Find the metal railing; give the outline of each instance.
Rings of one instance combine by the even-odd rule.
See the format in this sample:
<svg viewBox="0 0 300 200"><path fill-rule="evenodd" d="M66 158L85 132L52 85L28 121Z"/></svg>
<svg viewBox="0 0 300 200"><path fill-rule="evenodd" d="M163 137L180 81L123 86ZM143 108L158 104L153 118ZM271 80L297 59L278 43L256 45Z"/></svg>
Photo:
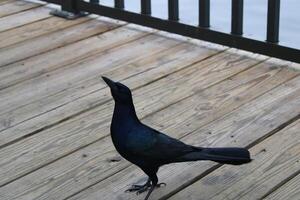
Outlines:
<svg viewBox="0 0 300 200"><path fill-rule="evenodd" d="M179 21L179 0L168 0L168 19L162 19L152 16L151 15L151 0L141 0L141 5L140 14L125 10L124 5L124 0L114 0L114 7L103 6L99 0L90 0L89 2L81 0L44 0L44 1L61 5L64 14L57 14L69 18L75 18L83 13L92 13L141 25L154 28L165 31L182 35L223 45L245 50L261 54L300 63L300 50L279 44L280 0L268 0L267 28L266 41L262 41L249 38L243 36L243 20L244 0L232 0L231 33L226 33L210 29L210 0L199 0L199 25L196 26L185 24Z"/></svg>

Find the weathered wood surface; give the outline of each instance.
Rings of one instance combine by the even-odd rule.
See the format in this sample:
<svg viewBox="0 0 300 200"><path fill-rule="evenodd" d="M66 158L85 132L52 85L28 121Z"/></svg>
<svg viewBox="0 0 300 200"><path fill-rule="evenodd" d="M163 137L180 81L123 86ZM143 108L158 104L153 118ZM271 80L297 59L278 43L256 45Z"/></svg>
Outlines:
<svg viewBox="0 0 300 200"><path fill-rule="evenodd" d="M0 18L5 16L10 15L23 11L42 6L41 4L34 3L22 1L17 0L17 1L8 2L0 6Z"/></svg>
<svg viewBox="0 0 300 200"><path fill-rule="evenodd" d="M288 198L297 199L298 193L292 187L298 182L299 166L297 153L299 156L298 121L282 130L280 129L299 118L300 110L300 76L294 63L270 60L266 61L266 57L221 47L211 49L209 44L147 29L100 17L82 18L75 21L68 21L48 16L49 9L44 7L28 9L24 9L0 18L17 19L22 15L31 17L30 11L47 10L44 18L37 16L19 23L0 25L0 39L7 38L1 47L9 52L2 51L0 74L0 186L0 199L100 199L143 199L145 195L125 194L124 190L132 183L145 181L145 176L139 169L118 156L109 138L109 126L113 108L113 104L109 90L100 78L101 74L123 82L132 88L137 112L143 122L190 144L206 146L245 146L250 147L255 160L251 164L240 167L223 166L210 162L200 162L176 164L163 167L159 172L160 181L167 182L168 186L157 190L151 195L151 199L171 198L176 199L225 199L245 199L266 197L270 199L274 196L278 199L287 191L292 190ZM16 2L6 0L4 5ZM100 31L97 24L105 27ZM206 184L203 188L198 190L198 186ZM224 182L228 183L228 187L223 186ZM249 196L252 192L257 196ZM204 192L202 197L197 194ZM253 177L247 172L253 172ZM189 196L190 190L194 196Z"/></svg>
<svg viewBox="0 0 300 200"><path fill-rule="evenodd" d="M300 119L294 123L257 145L250 149L252 156L254 160L250 164L242 166L223 166L185 189L181 191L170 199L200 199L198 200L211 199L261 199L270 191L283 181L287 179L295 173L299 172L300 166L299 160L300 158L300 136L299 132L300 128ZM281 198L284 199L291 199L289 198Z"/></svg>
<svg viewBox="0 0 300 200"><path fill-rule="evenodd" d="M99 123L107 122L110 118L112 106L112 102L110 101L107 105L107 103L99 107L94 110L90 111L90 113L94 113L97 115L101 113L101 117L96 117L93 115L92 114L91 119L98 119L100 120L96 123L98 124ZM109 90L106 89L104 90L97 91L97 88L103 88L105 87L103 81L100 81L99 79L99 75L97 74L95 74L96 76L98 87L94 89L98 92L93 94L100 95L100 100L98 95L98 101L93 102L98 104L102 102L102 104L106 102L112 98L110 97L109 96ZM161 93L161 95L159 95L156 96L156 98L152 98L152 101L147 102L149 103L153 103L154 101L159 102L160 102L161 96L165 94ZM50 135L45 131L41 133L29 138L27 139L33 139L36 137L44 136L42 135L46 134L48 138L48 136L52 135L53 136L51 133ZM166 106L170 103L168 102L163 103L162 101L160 104L157 104L156 109L158 110L162 108L160 107ZM96 139L95 136L96 135L91 135L91 137L85 142L91 142ZM154 45L154 37L156 36L150 36L151 40L150 40L152 45ZM146 111L149 113L148 114L156 108L152 106L151 110L148 109L144 111ZM91 120L90 122L87 121L88 124L87 125L88 127L93 124L93 121L95 120ZM134 87L138 87L140 83L136 81L133 81L133 82L136 86ZM208 82L217 81L216 79L209 79L205 81ZM157 44L161 45L162 41L161 39L158 39ZM175 94L173 98L177 99L181 96L179 96ZM82 117L87 118L86 114L85 114L82 116L77 117L77 118L81 118ZM45 141L45 139L40 139L42 138L38 139L36 139L42 142L43 141ZM115 66L108 63L107 67L108 67ZM66 152L61 152L60 154L62 155L68 153ZM56 130L53 131L60 134L60 131ZM20 170L23 170L27 168L20 167ZM236 69L233 67L232 66L233 71L234 71L238 70ZM123 72L123 70L122 68L118 67L119 71L121 69L122 71ZM160 90L160 88L156 86L157 90ZM132 52L132 48L127 48L125 49L130 49ZM167 92L169 88L165 88L165 89ZM131 78L134 80L135 75ZM185 79L188 77L183 77L181 78ZM175 83L174 85L173 83L173 87L176 87ZM140 99L142 100L144 99L140 97L138 100ZM99 134L103 134L100 130ZM139 47L137 46L140 46L135 44L134 46ZM96 68L97 67L99 66L97 62ZM136 68L136 65L133 65L134 68ZM149 63L151 68L151 66L152 66L151 63ZM13 146L14 145L7 147L9 148ZM160 69L164 69L162 66ZM95 110L98 110L98 112L95 112ZM100 113L98 113L100 109L101 110ZM14 144L16 145L20 144L18 143ZM201 53L203 50L200 49ZM125 73L120 73L121 76L121 74L125 75L123 74ZM153 72L152 70L148 72ZM131 55L134 56L135 56L135 54ZM183 95L184 95L184 93L180 94ZM51 130L47 130L50 131L53 129L49 129ZM181 75L177 75L177 77L179 76ZM145 88L144 86L143 91ZM58 127L57 125L55 128ZM5 166L2 167L6 168ZM104 67L106 66L104 65L103 65ZM171 78L170 81L172 81ZM148 86L149 88L151 87L149 86ZM69 123L68 121L67 125ZM8 168L7 168L8 170L10 169ZM14 174L17 175L17 174L18 173ZM244 67L246 66L241 66ZM76 144L75 142L74 145ZM29 169L28 167L27 170Z"/></svg>
<svg viewBox="0 0 300 200"><path fill-rule="evenodd" d="M106 138L98 142L64 158L59 162L54 163L31 174L31 175L24 177L18 181L3 188L6 190L12 190L9 188L21 188L14 193L15 197L22 197L22 194L29 196L34 194L37 195L41 195L41 199L51 196L59 199L64 198L78 191L92 183L108 177L109 176L128 166L128 162L124 161L117 163L109 162L110 158L117 155L112 145L108 146L104 144L108 142ZM256 75L253 68L245 72L240 74L235 78L224 82L224 84L219 84L211 88L206 92L212 91L212 96L209 98L216 98L213 96L215 90L222 92L219 88L227 89L225 93L234 87L232 94L239 93L247 93L249 88L257 87L258 92L252 94L259 96L261 92L266 91L268 87L274 87L277 85L270 80L277 80L276 76L281 76L282 70L278 69L272 70L266 66L265 69L260 71L257 69L262 69L265 67L260 66L260 68L257 67ZM168 132L177 132L177 135L172 135L178 137L185 132L179 132L182 131L191 131L189 118L190 120L193 114L196 119L195 113L191 112L191 116L180 117L185 113L180 111L178 113L173 119L173 124L169 124L168 123L170 118L175 113L171 112L175 108L167 109L146 118L144 121L154 126L158 126L163 131L168 130ZM51 177L56 180L56 184L52 187L47 189L40 189L41 184ZM248 97L246 95L240 95L241 100L236 102L235 97L224 99L225 102L231 102L240 105L245 101L249 101L251 98L242 98L242 96ZM93 164L80 162L80 156L85 155L92 156ZM196 101L192 103L195 106L194 111L203 110L200 108L207 109L207 105L203 104L203 101L196 103ZM63 171L70 171L68 176L73 177L77 177L75 182L63 175L60 177L54 178L55 174L59 173L63 173ZM211 108L210 111L212 115L217 116L217 112L222 112L222 105L227 106L228 104L224 103L220 103L220 108ZM177 106L182 108L182 110L193 110L190 106L190 100L185 104L178 103ZM20 185L24 185L23 181L29 180L32 179L37 180L32 185L28 185L25 188ZM200 123L192 124L194 130L201 125L201 123L207 123L211 119L199 121ZM102 130L95 130L95 132L108 132L108 127L106 123ZM61 172L55 170L63 163L69 163L70 165L65 165L65 168L60 168ZM269 86L265 88L259 87L267 82ZM92 149L97 148L97 147L103 149L97 152ZM153 123L153 118L154 118L161 124ZM30 188L37 188L30 192L26 191ZM86 173L78 174L81 171L86 171ZM100 174L94 177L94 172ZM85 117L85 120L90 121L91 119ZM78 181L82 184L76 186ZM286 75L288 76L288 72L284 70ZM201 93L196 96L204 96ZM95 118L99 118L102 116L92 117ZM225 88L227 84L229 88ZM162 114L164 113L169 113L166 115ZM186 127L183 129L178 127ZM74 163L70 161L74 159ZM244 79L248 76L247 80ZM208 99L205 96L203 98Z"/></svg>
<svg viewBox="0 0 300 200"><path fill-rule="evenodd" d="M17 0L0 0L0 4L1 6L5 4L10 3L15 1Z"/></svg>
<svg viewBox="0 0 300 200"><path fill-rule="evenodd" d="M58 48L71 43L102 33L117 27L117 24L108 23L98 20L91 20L90 18L88 22L79 24L59 31L29 40L4 48L0 49L0 66L4 66L27 58L40 54L53 49Z"/></svg>
<svg viewBox="0 0 300 200"><path fill-rule="evenodd" d="M195 130L190 134L182 138L184 142L195 145L202 146L246 146L264 137L287 120L299 115L299 110L295 110L293 106L300 106L299 88L290 89L294 86L300 84L300 77L298 77L282 85L237 109L221 118L215 120L210 123ZM127 199L143 199L144 195L137 197L133 194L128 194L123 192L130 184L143 181L143 173L134 166L123 170L104 180L92 187L73 197L72 199L96 199L100 194L102 199L116 199L120 198ZM185 163L169 165L162 168L158 173L160 180L167 183L167 187L156 190L151 199L157 199L168 196L174 192L180 190L183 185L189 184L199 177L203 176L217 165L211 162L193 162L189 163ZM173 136L177 137L178 131L182 130L182 125L172 132L168 132ZM155 124L161 122L163 125L165 123L159 118L155 118ZM291 104L289 105L285 104L288 100ZM167 116L173 118L176 123L174 116Z"/></svg>
<svg viewBox="0 0 300 200"><path fill-rule="evenodd" d="M69 67L63 68L59 71L54 71L36 79L32 79L28 84L26 83L18 85L25 90L23 95L16 93L15 102L11 102L11 107L16 109L5 112L1 115L3 120L11 118L10 126L16 125L23 121L30 119L32 121L33 116L39 116L45 112L50 111L72 102L79 99L84 96L98 92L97 97L104 98L101 102L108 100L108 95L103 96L99 90L104 89L104 84L100 80L100 75L107 71L111 71L115 68L121 69L120 66L132 63L136 60L144 58L148 54L141 54L137 57L133 50L142 52L149 51L154 53L171 47L179 43L177 41L169 40L153 35L151 35L144 38L129 43L122 47L104 52L95 56L92 60L87 59L85 62L81 61ZM38 82L41 89L30 92L32 85L36 85ZM7 90L2 90L3 94L14 95L13 92L7 92ZM53 85L52 90L44 91L43 88L48 89L51 83ZM5 102L3 100L3 111L9 102L10 101ZM80 106L73 111L82 112L77 110L84 107L77 104L76 107ZM65 74L69 74L71 72L77 72L70 76L66 77ZM94 102L94 104L98 103L102 100L97 98ZM25 97L27 100L23 106L22 101ZM86 106L92 106L89 102L85 102ZM151 45L147 45L145 44L151 40ZM59 116L57 110L56 110L54 115ZM46 83L44 77L48 77L48 81ZM16 91L11 88L7 88L11 91ZM135 66L134 64L131 69L134 70ZM57 121L62 120L61 119L52 119ZM126 40L130 37L128 34ZM18 105L19 109L14 107ZM27 98L24 94L28 94ZM38 105L36 101L40 102ZM128 74L130 74L128 69Z"/></svg>
<svg viewBox="0 0 300 200"><path fill-rule="evenodd" d="M285 199L292 200L298 200L300 196L300 177L299 172L297 176L296 176L278 189L272 193L268 196L263 199L270 200L281 200ZM299 131L298 133L297 137L299 135ZM300 162L298 159L298 163Z"/></svg>
<svg viewBox="0 0 300 200"><path fill-rule="evenodd" d="M49 10L50 12L50 9L43 6L44 7L39 7L34 9L30 9L30 10L18 13L14 15L10 15L5 17L0 18L0 32L1 32L14 28L30 23L50 17Z"/></svg>
<svg viewBox="0 0 300 200"><path fill-rule="evenodd" d="M54 17L50 17L45 19L28 24L9 30L8 31L0 32L0 38L6 38L2 40L0 44L0 48L2 48L27 40L46 34L66 28L86 21L90 19L88 18L79 18L75 20L67 20L60 18Z"/></svg>

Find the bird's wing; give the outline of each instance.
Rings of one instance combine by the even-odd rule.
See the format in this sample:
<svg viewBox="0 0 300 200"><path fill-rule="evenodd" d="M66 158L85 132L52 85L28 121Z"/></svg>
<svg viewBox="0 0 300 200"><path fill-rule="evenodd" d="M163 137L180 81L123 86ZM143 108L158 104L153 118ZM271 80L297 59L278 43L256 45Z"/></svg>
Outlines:
<svg viewBox="0 0 300 200"><path fill-rule="evenodd" d="M166 162L167 161L181 156L193 151L194 150L191 146L187 145L180 141L176 139L170 137L151 128L147 126L142 124L141 127L137 127L131 130L127 140L126 146L129 151L136 156L140 156L146 159L153 160L162 161Z"/></svg>

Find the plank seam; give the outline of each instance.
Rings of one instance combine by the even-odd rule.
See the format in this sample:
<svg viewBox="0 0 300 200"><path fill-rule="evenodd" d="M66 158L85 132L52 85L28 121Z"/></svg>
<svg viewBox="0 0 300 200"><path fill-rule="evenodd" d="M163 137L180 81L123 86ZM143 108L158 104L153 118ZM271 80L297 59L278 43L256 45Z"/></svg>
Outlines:
<svg viewBox="0 0 300 200"><path fill-rule="evenodd" d="M25 136L21 137L16 140L12 141L1 146L0 145L0 149L6 147L15 143L23 139L27 138L36 134L40 132L48 129L60 124L61 123L69 120L75 117L76 116L83 114L89 111L94 109L99 106L109 102L113 100L112 99L108 99L100 104L98 104L88 109L83 110L77 113L60 120L58 122L48 125L37 130ZM109 137L109 135L105 135L100 138L92 142L73 150L74 151L72 151L53 160L33 170L11 180L6 182L1 185L0 186L1 187L2 187L23 177L31 173L52 163L56 162L56 161L65 157L81 149L91 145L107 137ZM139 87L132 89L135 90L139 88ZM205 58L203 59L201 59L201 61L207 59ZM215 55L222 52L217 52ZM142 119L146 117L147 116L140 118ZM184 67L182 70L185 69ZM190 67L190 65L187 66Z"/></svg>
<svg viewBox="0 0 300 200"><path fill-rule="evenodd" d="M3 48L7 48L20 43L36 38L47 34L48 33L44 33L44 34L39 35L35 37L26 39L22 41L17 42L12 44L10 44L6 46L1 47L0 50L5 49ZM37 23L43 21L45 21L49 19L54 18L54 16L49 16L49 17L41 19L25 25L24 26L31 24ZM10 30L11 31L14 29L20 28L21 27L16 27ZM6 32L6 31L7 30L3 31ZM61 30L60 28L59 30ZM6 66L5 64L4 66Z"/></svg>
<svg viewBox="0 0 300 200"><path fill-rule="evenodd" d="M18 141L31 136L54 126L70 119L78 115L82 114L99 106L100 105L107 103L111 101L111 99L110 99L106 101L105 101L98 105L96 105L93 107L89 109L81 111L80 113L76 114L73 115L63 119L56 123L48 126L46 126L34 132L33 132L29 135L27 135L4 146L7 146ZM67 156L81 149L91 145L107 137L109 137L109 135L106 135L90 143L80 147L62 156L35 169L23 175L16 178L15 179L5 183L5 185L10 183L39 169L54 162ZM190 67L198 63L207 59L209 58L205 58L200 61L198 61L193 64L188 65L187 67ZM257 63L253 65L252 65L246 69L246 70L251 68L260 63L264 61L261 61ZM223 50L225 51L217 52L209 57L219 54L226 51L227 50ZM187 136L187 135L191 133L190 131L189 133L181 137L180 138L180 139ZM149 116L150 115L145 115L145 116L140 119L143 119ZM171 106L169 105L167 106L162 108L161 110L163 110L165 108ZM150 114L153 114L159 111L154 111L154 112ZM101 179L99 182L103 181L105 179ZM223 81L231 77L231 76L227 78L223 80ZM135 90L140 87L138 87L133 90ZM174 103L181 101L181 100L177 101ZM242 72L239 71L237 74ZM87 188L92 186L91 185L87 187ZM187 68L185 68L181 69L182 70ZM222 81L218 82L218 83L222 82ZM165 75L168 76L169 74ZM179 71L181 71L180 70L176 70ZM241 107L243 105L242 103ZM130 166L129 164L128 168ZM142 87L144 86L139 86ZM207 87L208 88L211 86Z"/></svg>
<svg viewBox="0 0 300 200"><path fill-rule="evenodd" d="M28 11L32 9L38 8L44 6L42 4L38 4L38 5L33 6L35 7L28 8L23 10L10 13L6 15L0 17L0 19L6 17L16 14ZM3 5L5 4L0 4L0 6Z"/></svg>
<svg viewBox="0 0 300 200"><path fill-rule="evenodd" d="M29 174L50 164L56 162L56 161L65 157L81 149L91 145L109 136L110 135L106 135L90 143L80 147L64 155L57 158L50 162L43 164L45 165L40 166L37 168L20 176L1 185L1 187L6 185ZM167 198L175 194L181 190L193 183L204 177L218 168L222 166L221 163L219 167L219 165L214 166L206 171L206 172L196 177L191 181L181 186L184 187L184 188L179 187L181 188L180 189L179 191L175 190L171 193L167 195ZM285 127L283 123L281 126L274 130L278 130L273 133L273 134ZM91 185L86 187L87 188L91 187L96 184L104 180L105 179L101 179L100 181ZM59 122L60 123L69 119L73 117L71 116L69 117L64 119ZM258 64L264 61L261 61L251 66L259 65ZM187 134L179 138L181 138L185 137L189 134ZM46 129L51 127L53 127L51 125L48 127L47 125ZM131 166L131 164L126 167L123 168L125 169L130 166ZM290 121L290 123L286 123L286 126L291 123ZM230 77L227 78L223 80L223 81L230 78ZM107 100L106 103L110 101L112 100ZM145 116L140 119L142 119L148 116ZM118 173L123 170L119 170L121 171L115 172ZM44 130L45 129L40 129L40 131ZM251 65L250 67L245 70L250 69ZM86 112L84 109L83 113ZM240 107L243 105L244 105L243 103ZM206 58L202 59L205 60L205 59ZM279 86L278 84L277 88ZM219 117L220 118L224 116ZM212 123L214 121L213 119ZM266 137L263 138L266 139ZM258 141L260 142L261 141L257 140ZM82 192L84 190L83 188Z"/></svg>
<svg viewBox="0 0 300 200"><path fill-rule="evenodd" d="M291 180L300 174L300 170L297 171L290 176L283 180L269 191L262 197L258 200L262 200L264 199L270 195L275 192L280 188L286 184Z"/></svg>
<svg viewBox="0 0 300 200"><path fill-rule="evenodd" d="M55 50L61 47L68 45L68 44L62 44L62 46L55 47L55 48L40 52L34 55L24 58L8 63L1 66L0 67L1 68L9 66L9 65L23 61L32 57L38 56L53 50ZM66 29L71 28L77 25L80 25L93 20L92 18L86 21L80 22L82 23L71 25L73 26L66 27L62 29L51 32L49 34L47 33L43 35L36 37L37 38L48 35L65 30ZM69 44L76 43L76 42L92 37L112 30L117 27L109 27L108 30L104 31L105 32L97 33L93 34L86 37L84 37ZM105 24L107 23L105 22L104 22ZM18 44L17 42L16 44ZM14 46L13 44L12 46Z"/></svg>
<svg viewBox="0 0 300 200"><path fill-rule="evenodd" d="M53 16L50 15L44 18L39 19L35 21L30 22L22 24L23 25L18 25L14 27L10 28L0 31L0 33L1 33L12 30L16 28L19 28L33 23L46 19ZM49 8L49 13L51 11ZM37 7L39 8L43 7L41 6L42 7ZM27 11L28 13L28 10Z"/></svg>
<svg viewBox="0 0 300 200"><path fill-rule="evenodd" d="M84 40L87 40L98 35L104 34L105 33L122 27L126 25L125 23L124 25L120 25L106 31L93 35L89 36L85 38L81 38L81 39L76 41L73 43L66 44L62 46L52 49L49 50L36 55L31 56L23 59L6 65L0 66L0 68L5 67L9 67L9 65L17 63L25 60L30 59L33 57L41 56L41 55L66 47L75 43L80 42ZM94 56L98 53L100 53L101 52L97 52L97 53L89 55L84 57L80 60L71 61L68 63L64 63L60 65L59 64L60 68L56 68L52 70L47 71L47 73L51 72L68 67L68 66L76 63L79 62L84 59L87 59ZM45 74L45 73L43 74L39 74L35 76L33 76L15 83L10 84L10 85L3 87L0 88L0 91L20 84L27 81L43 75ZM138 37L140 38L135 38L135 40L131 40L125 43L124 44L126 44L142 38L143 37ZM113 48L109 48L106 50L110 50L118 47L124 45L122 44L123 45L115 46L111 47Z"/></svg>
<svg viewBox="0 0 300 200"><path fill-rule="evenodd" d="M298 115L290 119L286 122L280 125L279 126L263 136L259 138L245 147L245 148L250 149L259 144L267 139L285 128L291 124L299 119L300 119L300 114L298 114ZM197 176L186 184L172 191L159 199L160 200L164 200L169 198L180 192L182 190L198 181L207 176L211 173L223 166L225 165L223 164L217 164L211 168L214 168L214 170L210 170L210 172L205 174L204 177L201 173L199 176ZM279 187L291 179L287 178L289 180L284 181L283 182L283 183L278 184L278 188ZM300 174L300 170L296 172L295 175ZM294 175L293 173L292 177ZM271 193L272 189L270 192Z"/></svg>
<svg viewBox="0 0 300 200"><path fill-rule="evenodd" d="M235 76L248 70L260 64L269 59L268 57L267 59L260 61L254 64L249 66L249 67L234 74L213 84L210 85L205 88L204 88L200 91L198 91L193 94L189 95L174 102L170 104L163 108L156 111L157 112L161 111L179 102L187 99L193 96L199 92L206 90L210 88L223 82L224 81L228 80ZM149 114L145 116L148 117L154 114L155 114L155 112L153 113L149 113ZM224 51L223 52L230 50L228 49ZM198 64L198 62L194 63L197 64ZM202 62L201 60L199 63ZM244 105L243 103L241 106ZM187 135L190 134L189 132ZM191 67L193 66L188 66ZM256 98L252 99L253 100ZM236 109L232 110L233 111ZM274 88L276 88L275 86ZM259 97L258 95L257 97Z"/></svg>

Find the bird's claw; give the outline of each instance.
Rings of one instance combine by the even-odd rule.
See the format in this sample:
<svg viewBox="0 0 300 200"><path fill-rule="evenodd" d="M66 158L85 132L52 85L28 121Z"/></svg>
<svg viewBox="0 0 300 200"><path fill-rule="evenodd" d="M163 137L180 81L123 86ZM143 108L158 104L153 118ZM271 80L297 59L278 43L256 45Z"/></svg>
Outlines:
<svg viewBox="0 0 300 200"><path fill-rule="evenodd" d="M124 192L136 192L136 195L138 195L150 189L148 188L151 188L151 184L146 184L142 185L133 185L128 189ZM166 186L166 183L160 183L155 186L158 188L164 186Z"/></svg>
<svg viewBox="0 0 300 200"><path fill-rule="evenodd" d="M157 187L160 188L158 187L164 186L164 188L167 184L163 182L161 183L159 183L155 186Z"/></svg>
<svg viewBox="0 0 300 200"><path fill-rule="evenodd" d="M132 185L131 188L128 189L124 192L136 192L137 195L142 193L148 190L151 186L150 184L146 184L144 185Z"/></svg>

